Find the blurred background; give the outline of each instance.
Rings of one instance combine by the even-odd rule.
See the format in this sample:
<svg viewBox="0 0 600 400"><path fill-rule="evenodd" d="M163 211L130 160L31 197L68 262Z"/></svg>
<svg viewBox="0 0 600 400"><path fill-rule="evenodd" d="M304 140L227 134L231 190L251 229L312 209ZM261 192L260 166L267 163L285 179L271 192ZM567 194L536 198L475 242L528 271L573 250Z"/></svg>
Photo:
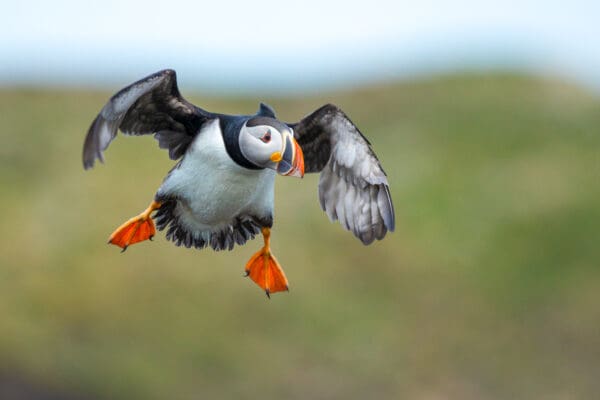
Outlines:
<svg viewBox="0 0 600 400"><path fill-rule="evenodd" d="M403 2L304 1L295 5L266 0L205 2L105 1L95 4L57 0L2 4L0 15L0 207L0 399L159 399L238 398L335 399L373 398L448 399L590 399L600 391L600 185L600 3L589 1L556 2L525 0L515 4L472 0ZM105 242L113 229L145 207L173 163L151 138L118 137L106 154L106 163L84 173L80 153L87 127L110 96L120 88L163 67L176 69L182 95L207 110L237 114L253 113L261 100L273 106L283 121L296 121L327 101L341 106L371 141L387 173L396 210L397 230L368 248L327 218L317 203L317 175L301 180L278 178L273 247L290 280L290 292L268 298L242 274L245 262L262 244L255 240L229 253L175 248L162 234L123 253Z"/></svg>

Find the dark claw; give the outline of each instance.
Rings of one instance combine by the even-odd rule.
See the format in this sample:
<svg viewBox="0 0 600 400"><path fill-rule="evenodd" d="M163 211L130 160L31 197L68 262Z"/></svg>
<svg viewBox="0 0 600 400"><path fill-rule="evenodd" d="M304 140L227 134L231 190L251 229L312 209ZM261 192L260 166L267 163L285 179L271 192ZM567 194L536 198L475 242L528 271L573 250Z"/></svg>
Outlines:
<svg viewBox="0 0 600 400"><path fill-rule="evenodd" d="M266 296L270 299L270 293L269 289L266 289L265 292Z"/></svg>
<svg viewBox="0 0 600 400"><path fill-rule="evenodd" d="M127 250L128 246L127 245L122 249L121 253L125 252Z"/></svg>
<svg viewBox="0 0 600 400"><path fill-rule="evenodd" d="M243 277L248 277L250 273L250 271L244 271Z"/></svg>
<svg viewBox="0 0 600 400"><path fill-rule="evenodd" d="M153 235L148 238L150 239L148 240L153 241L153 239L154 235Z"/></svg>

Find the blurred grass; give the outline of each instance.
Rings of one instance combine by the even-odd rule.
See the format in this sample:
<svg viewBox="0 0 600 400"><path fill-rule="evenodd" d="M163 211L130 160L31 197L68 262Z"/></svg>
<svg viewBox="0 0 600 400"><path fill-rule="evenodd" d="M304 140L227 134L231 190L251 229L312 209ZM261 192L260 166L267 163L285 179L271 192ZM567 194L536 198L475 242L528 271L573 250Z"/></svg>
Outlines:
<svg viewBox="0 0 600 400"><path fill-rule="evenodd" d="M0 369L63 391L110 399L275 398L412 398L417 399L594 398L600 390L600 245L600 101L582 89L560 81L508 75L459 75L298 99L264 99L203 98L183 90L187 98L208 109L228 113L251 113L262 99L273 105L283 120L294 121L326 102L339 104L370 139L389 176L397 217L397 232L368 248L326 218L317 204L317 175L300 180L279 178L276 191L276 215L273 246L291 282L291 293L275 295L270 302L242 273L246 261L260 245L257 240L228 253L174 248L160 233L154 242L136 245L124 254L104 243L116 226L145 207L172 163L151 138L119 137L106 154L107 164L84 173L80 162L81 145L88 126L111 92L0 90L0 172L2 217L0 263Z"/></svg>

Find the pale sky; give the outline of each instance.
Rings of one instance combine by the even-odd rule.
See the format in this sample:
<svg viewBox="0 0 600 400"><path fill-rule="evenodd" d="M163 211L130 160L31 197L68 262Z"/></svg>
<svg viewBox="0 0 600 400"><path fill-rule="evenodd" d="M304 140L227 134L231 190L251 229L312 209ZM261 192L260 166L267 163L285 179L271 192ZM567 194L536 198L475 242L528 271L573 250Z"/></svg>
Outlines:
<svg viewBox="0 0 600 400"><path fill-rule="evenodd" d="M49 1L11 2L0 7L0 85L37 84L91 86L122 85L156 70L169 67L177 70L180 81L213 91L277 91L355 85L365 82L403 78L421 74L466 69L515 68L567 77L600 89L600 1L551 1L523 0L518 2L461 0L449 1L324 1L306 0L292 3L270 0L238 1L172 1L136 0L127 2L110 0L95 3L55 0Z"/></svg>

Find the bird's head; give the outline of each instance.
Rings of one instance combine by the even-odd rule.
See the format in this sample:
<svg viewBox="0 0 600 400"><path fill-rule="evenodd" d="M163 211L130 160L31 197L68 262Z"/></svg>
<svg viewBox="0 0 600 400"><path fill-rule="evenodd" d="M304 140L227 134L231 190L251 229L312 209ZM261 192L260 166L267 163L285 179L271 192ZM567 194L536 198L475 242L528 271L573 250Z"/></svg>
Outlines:
<svg viewBox="0 0 600 400"><path fill-rule="evenodd" d="M303 177L304 173L304 159L302 149L294 138L292 129L288 126L275 119L261 116L249 119L242 127L240 132L239 139L240 150L246 159L259 167L273 169L282 175L289 176Z"/></svg>

